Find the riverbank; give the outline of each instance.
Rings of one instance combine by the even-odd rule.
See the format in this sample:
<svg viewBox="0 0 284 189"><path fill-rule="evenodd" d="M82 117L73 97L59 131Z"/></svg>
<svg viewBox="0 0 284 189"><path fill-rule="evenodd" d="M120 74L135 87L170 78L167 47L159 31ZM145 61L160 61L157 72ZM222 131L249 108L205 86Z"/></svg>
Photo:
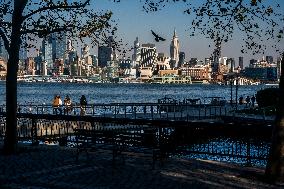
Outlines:
<svg viewBox="0 0 284 189"><path fill-rule="evenodd" d="M165 161L163 165L158 164L154 170L151 169L151 157L145 157L145 155L127 154L125 165L118 159L114 168L112 165L112 156L110 152L101 150L91 153L91 160L86 162L84 154L77 163L75 160L75 149L56 146L45 146L47 145L33 146L21 145L19 155L7 156L0 155L0 188L39 188L43 189L52 188L67 188L71 189L88 188L96 189L129 188L221 188L281 188L281 186L268 184L263 181L264 170L260 168L250 168L232 164L203 160L186 160L174 158L170 158Z"/></svg>

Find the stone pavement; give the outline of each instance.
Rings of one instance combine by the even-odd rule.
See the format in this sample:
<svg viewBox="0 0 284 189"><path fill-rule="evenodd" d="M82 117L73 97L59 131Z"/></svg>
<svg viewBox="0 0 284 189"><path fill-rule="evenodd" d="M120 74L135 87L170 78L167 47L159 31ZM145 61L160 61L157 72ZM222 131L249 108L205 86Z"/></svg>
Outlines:
<svg viewBox="0 0 284 189"><path fill-rule="evenodd" d="M101 150L90 153L91 160L87 162L84 153L77 163L75 159L75 149L56 146L50 146L42 145L35 147L23 145L20 149L18 155L8 156L0 155L0 188L40 189L68 189L108 189L119 188L138 189L143 188L147 189L156 188L170 189L175 188L179 189L200 188L281 188L281 185L272 185L262 182L264 169L242 167L231 164L202 160L185 160L174 158L170 158L162 164L158 163L153 171L151 167L152 158L142 154L127 154L125 165L120 158L116 160L115 167L112 163L112 156L110 152Z"/></svg>

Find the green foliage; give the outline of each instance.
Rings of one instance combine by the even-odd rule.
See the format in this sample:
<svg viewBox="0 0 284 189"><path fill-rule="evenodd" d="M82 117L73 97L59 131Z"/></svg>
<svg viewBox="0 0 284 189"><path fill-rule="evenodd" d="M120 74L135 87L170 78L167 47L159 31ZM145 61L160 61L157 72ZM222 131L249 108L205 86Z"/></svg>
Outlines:
<svg viewBox="0 0 284 189"><path fill-rule="evenodd" d="M268 89L264 89L257 92L256 96L256 100L260 108L265 107L271 106L273 107L277 107L277 105L279 102L280 95L280 91L279 88L266 88Z"/></svg>
<svg viewBox="0 0 284 189"><path fill-rule="evenodd" d="M161 10L168 4L177 3L184 3L184 14L192 15L193 19L189 20L190 36L196 36L201 34L204 37L208 38L213 41L215 45L215 49L220 49L221 45L226 43L234 38L234 34L240 32L244 34L240 40L242 45L241 52L246 54L249 50L254 54L264 53L265 55L267 49L272 48L279 52L283 52L283 46L280 45L283 40L283 9L277 2L269 3L267 1L257 0L222 0L224 1L216 0L185 0L181 1L177 0L144 0L143 10L147 12L153 12ZM271 45L266 41L273 41Z"/></svg>

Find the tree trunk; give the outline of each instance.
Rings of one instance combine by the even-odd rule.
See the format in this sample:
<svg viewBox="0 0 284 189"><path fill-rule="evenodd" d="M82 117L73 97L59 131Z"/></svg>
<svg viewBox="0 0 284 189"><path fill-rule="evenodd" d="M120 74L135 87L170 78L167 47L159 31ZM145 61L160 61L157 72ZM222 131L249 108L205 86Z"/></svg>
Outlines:
<svg viewBox="0 0 284 189"><path fill-rule="evenodd" d="M265 176L267 177L268 181L275 182L284 182L284 54L283 52L281 63L281 71L279 89L280 87L280 97L275 121L275 125L273 129L272 138L272 143L269 156L268 162L266 167Z"/></svg>
<svg viewBox="0 0 284 189"><path fill-rule="evenodd" d="M17 147L17 89L17 76L19 57L19 52L21 44L21 36L22 18L22 14L25 6L27 2L26 0L22 1L14 1L14 10L12 18L12 30L10 38L10 46L8 50L9 58L7 65L6 88L6 129L4 143L4 153L8 155L16 153Z"/></svg>
<svg viewBox="0 0 284 189"><path fill-rule="evenodd" d="M4 153L8 155L10 154L14 154L16 152L17 142L17 115L16 117L17 109L17 75L19 56L19 51L15 50L13 54L9 51L9 58L7 66L6 87L6 130L4 144ZM14 45L10 46L15 48Z"/></svg>

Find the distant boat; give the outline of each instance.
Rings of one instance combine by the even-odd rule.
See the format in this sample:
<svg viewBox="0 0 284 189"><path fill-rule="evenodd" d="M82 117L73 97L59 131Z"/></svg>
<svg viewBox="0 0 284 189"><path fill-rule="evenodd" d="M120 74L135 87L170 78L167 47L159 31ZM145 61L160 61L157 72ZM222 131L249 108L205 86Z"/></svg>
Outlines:
<svg viewBox="0 0 284 189"><path fill-rule="evenodd" d="M259 82L252 82L251 85L259 85L261 83Z"/></svg>
<svg viewBox="0 0 284 189"><path fill-rule="evenodd" d="M279 84L277 83L268 83L264 85L271 86L279 86Z"/></svg>

